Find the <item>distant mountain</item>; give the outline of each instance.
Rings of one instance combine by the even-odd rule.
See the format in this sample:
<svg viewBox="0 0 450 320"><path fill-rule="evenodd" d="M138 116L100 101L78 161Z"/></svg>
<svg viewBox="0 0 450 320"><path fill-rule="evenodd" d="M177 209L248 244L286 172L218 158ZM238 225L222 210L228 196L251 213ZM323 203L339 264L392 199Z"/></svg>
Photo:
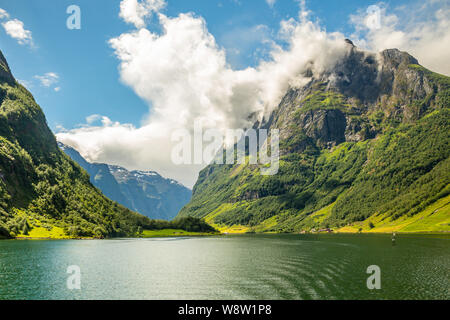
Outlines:
<svg viewBox="0 0 450 320"><path fill-rule="evenodd" d="M108 199L97 189L93 187L86 172L58 148L56 139L48 127L44 114L29 91L15 80L3 55L0 51L0 238L22 236L28 236L31 231L37 237L105 237L134 235L139 230L151 224L150 219L134 212Z"/></svg>
<svg viewBox="0 0 450 320"><path fill-rule="evenodd" d="M280 166L278 174L271 176L262 176L258 165L210 165L200 172L191 202L182 209L179 215L203 218L224 230L235 229L240 231L297 232L331 228L343 231L415 232L450 231L450 78L427 70L413 57L394 48L377 53L360 50L347 40L347 55L329 71L317 75L308 69L302 76L310 79L305 86L289 88L279 105L265 122L254 126L264 129L278 129L280 133Z"/></svg>
<svg viewBox="0 0 450 320"><path fill-rule="evenodd" d="M174 180L164 178L156 172L152 171L129 171L123 167L99 163L90 163L83 158L77 150L58 141L59 147L90 174L91 183L102 191L106 196L115 201L130 209L153 219L157 219L172 220L183 206L188 203L191 197L191 190Z"/></svg>

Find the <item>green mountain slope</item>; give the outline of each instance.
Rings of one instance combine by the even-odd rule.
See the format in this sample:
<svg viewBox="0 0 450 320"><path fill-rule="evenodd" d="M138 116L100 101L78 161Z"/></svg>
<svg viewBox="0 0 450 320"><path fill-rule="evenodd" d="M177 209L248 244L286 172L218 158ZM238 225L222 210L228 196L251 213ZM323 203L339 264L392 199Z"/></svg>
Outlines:
<svg viewBox="0 0 450 320"><path fill-rule="evenodd" d="M296 232L330 228L346 231L450 231L450 147L450 78L429 71L418 64L417 60L406 53L395 50L386 50L377 55L359 50L348 41L348 55L331 70L321 75L310 76L309 84L301 88L290 88L278 107L260 128L280 129L280 171L274 176L262 176L258 165L210 165L201 172L194 188L191 202L181 210L179 216L194 216L204 218L224 231Z"/></svg>
<svg viewBox="0 0 450 320"><path fill-rule="evenodd" d="M44 114L30 93L14 79L3 55L0 52L0 237L9 237L28 234L32 232L49 236L54 233L59 237L89 237L122 236L134 234L137 230L150 224L149 219L131 211L106 198L100 191L91 185L88 174L59 149L55 138L47 126Z"/></svg>
<svg viewBox="0 0 450 320"><path fill-rule="evenodd" d="M89 173L91 183L98 188L109 198L136 212L140 213L152 219L157 219L172 220L178 213L181 208L190 200L191 194L190 190L174 180L165 178L153 171L129 171L123 167L99 163L89 163L73 148L62 143L58 142L60 148L83 168Z"/></svg>

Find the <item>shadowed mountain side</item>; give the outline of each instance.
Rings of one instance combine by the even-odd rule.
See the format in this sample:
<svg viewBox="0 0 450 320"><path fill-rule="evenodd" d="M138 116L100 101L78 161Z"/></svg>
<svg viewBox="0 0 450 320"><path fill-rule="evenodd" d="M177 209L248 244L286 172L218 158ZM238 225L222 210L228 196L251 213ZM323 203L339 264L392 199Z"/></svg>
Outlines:
<svg viewBox="0 0 450 320"><path fill-rule="evenodd" d="M172 220L183 206L188 203L191 197L191 190L171 179L166 179L157 173L152 171L129 171L123 167L98 163L88 163L75 149L60 142L57 142L61 149L89 173L91 182L103 192L106 196L130 209L138 212L152 219L157 219Z"/></svg>

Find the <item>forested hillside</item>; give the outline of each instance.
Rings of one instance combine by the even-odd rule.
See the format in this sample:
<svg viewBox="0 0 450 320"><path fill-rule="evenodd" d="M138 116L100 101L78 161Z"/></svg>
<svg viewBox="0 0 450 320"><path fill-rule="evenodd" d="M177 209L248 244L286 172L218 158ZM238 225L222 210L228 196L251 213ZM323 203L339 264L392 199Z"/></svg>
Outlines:
<svg viewBox="0 0 450 320"><path fill-rule="evenodd" d="M166 179L156 172L152 171L142 171L136 170L130 171L123 167L101 163L92 163L88 162L81 156L77 150L58 141L59 147L68 155L89 173L91 183L98 188L109 198L132 210L142 214L152 219L157 219L172 220L178 213L181 208L190 200L191 194L191 190L172 179Z"/></svg>
<svg viewBox="0 0 450 320"><path fill-rule="evenodd" d="M204 217L209 222L226 231L258 231L297 232L330 228L342 231L450 231L450 108L450 78L422 68L417 60L408 54L394 49L375 54L358 49L348 40L348 55L330 71L320 75L305 75L310 77L308 84L299 88L290 88L279 105L259 128L280 129L280 170L275 176L262 176L258 165L210 165L202 171L194 188L192 201L180 212L180 216Z"/></svg>
<svg viewBox="0 0 450 320"><path fill-rule="evenodd" d="M15 80L2 53L0 51L0 237L12 237L20 235L28 235L31 231L38 235L61 237L105 237L133 235L139 230L149 225L151 221L142 215L135 213L108 199L90 183L88 174L58 148L56 140L46 123L45 116L31 94Z"/></svg>

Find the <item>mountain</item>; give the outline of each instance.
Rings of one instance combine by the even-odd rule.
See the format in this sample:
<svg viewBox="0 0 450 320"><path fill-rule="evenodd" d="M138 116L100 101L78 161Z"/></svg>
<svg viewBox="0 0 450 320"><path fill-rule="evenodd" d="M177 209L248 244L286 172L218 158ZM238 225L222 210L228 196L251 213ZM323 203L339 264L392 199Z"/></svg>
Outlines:
<svg viewBox="0 0 450 320"><path fill-rule="evenodd" d="M416 59L407 53L394 49L373 53L360 50L347 40L347 53L331 70L315 75L309 69L301 76L309 78L307 84L299 88L291 87L268 119L254 126L261 129L280 129L280 166L278 174L271 176L262 176L258 165L209 165L201 172L194 188L192 200L181 211L179 215L200 217L224 231L250 231L299 232L330 228L340 231L390 232L395 231L450 231L450 147L450 78L430 71L420 65Z"/></svg>
<svg viewBox="0 0 450 320"><path fill-rule="evenodd" d="M15 80L2 53L0 51L0 237L12 237L27 234L31 231L48 236L53 233L59 237L106 237L131 235L150 223L149 219L126 208L108 199L90 183L88 174L58 148L56 139L48 127L43 113L31 94Z"/></svg>
<svg viewBox="0 0 450 320"><path fill-rule="evenodd" d="M88 163L75 149L60 142L58 142L59 147L77 163L88 172L91 178L91 183L98 188L109 198L132 210L154 219L172 220L183 206L188 203L191 197L191 190L171 179L166 179L154 171L129 171L123 167L110 165L99 163Z"/></svg>

